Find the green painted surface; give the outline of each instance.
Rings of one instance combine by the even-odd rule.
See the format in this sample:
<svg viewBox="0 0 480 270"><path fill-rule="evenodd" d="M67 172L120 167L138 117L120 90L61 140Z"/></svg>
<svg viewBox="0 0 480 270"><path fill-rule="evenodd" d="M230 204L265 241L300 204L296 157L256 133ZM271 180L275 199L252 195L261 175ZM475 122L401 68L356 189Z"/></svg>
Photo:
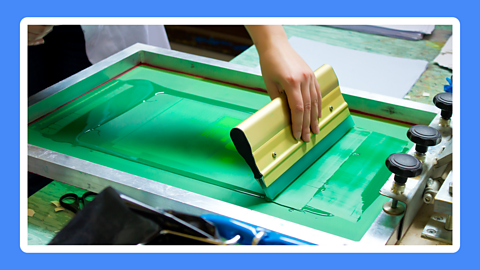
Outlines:
<svg viewBox="0 0 480 270"><path fill-rule="evenodd" d="M413 59L427 60L429 63L426 70L408 93L409 99L428 104L433 104L432 100L435 94L443 92L443 85L447 84L446 78L452 76L452 71L433 63L434 58L439 54L441 49L448 39L452 34L452 27L437 25L432 35L427 35L421 40L407 40L353 31L325 26L299 25L285 25L284 28L288 37L296 36L340 47L391 56ZM252 46L230 62L251 67L255 67L259 65L259 59L255 46Z"/></svg>
<svg viewBox="0 0 480 270"><path fill-rule="evenodd" d="M261 190L250 171L233 148L228 133L238 123L269 102L269 98L264 94L189 76L147 67L138 67L113 81L79 98L29 126L28 141L32 144L187 190L350 239L358 242L381 210L381 206L386 198L379 196L377 187L382 186L388 176L383 168L387 153L400 152L409 144L404 139L407 128L370 117L353 116L356 126L307 170L274 203L269 203L258 196ZM338 207L335 200L321 202L318 198L325 193L342 195L338 199L352 209L357 209L350 217ZM356 174L354 170L358 170L365 178L346 179ZM365 166L365 160L357 158L356 154L367 157L369 166ZM327 173L326 167L330 169L337 167L335 174ZM303 180L308 182L303 189L297 187ZM349 200L345 192L353 192Z"/></svg>

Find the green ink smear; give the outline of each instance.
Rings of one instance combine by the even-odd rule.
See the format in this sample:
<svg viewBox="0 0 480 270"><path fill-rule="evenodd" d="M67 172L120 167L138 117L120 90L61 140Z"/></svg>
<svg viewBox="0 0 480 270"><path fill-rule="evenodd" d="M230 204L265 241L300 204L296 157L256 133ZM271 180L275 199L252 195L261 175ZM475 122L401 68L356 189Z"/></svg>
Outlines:
<svg viewBox="0 0 480 270"><path fill-rule="evenodd" d="M172 172L237 191L263 197L262 191L251 175L251 171L233 147L227 147L232 143L229 136L230 130L251 114L199 101L192 97L188 98L184 95L178 95L177 92L145 80L129 80L124 82L113 82L86 100L72 104L67 112L58 112L58 116L51 118L38 126L44 136L55 141L84 147Z"/></svg>
<svg viewBox="0 0 480 270"><path fill-rule="evenodd" d="M288 187L272 204L262 199L262 191L245 162L237 153L229 136L229 130L271 101L267 95L240 88L191 76L148 67L140 66L112 81L72 101L28 127L28 140L31 144L209 197L356 241L360 240L381 211L382 204L389 199L378 195L378 191L389 175L384 166L385 159L390 153L405 151L411 146L405 137L408 127L358 115L352 116L356 126L333 146ZM45 104L55 104L62 94L52 96L29 108L29 114L35 113Z"/></svg>
<svg viewBox="0 0 480 270"><path fill-rule="evenodd" d="M391 153L402 152L405 148L405 142L395 138L387 137L379 133L371 132L356 150L352 153L326 182L321 186L307 205L307 209L326 210L333 215L356 222L360 219L363 213L379 196L379 191L391 173L388 170L385 165L385 160Z"/></svg>

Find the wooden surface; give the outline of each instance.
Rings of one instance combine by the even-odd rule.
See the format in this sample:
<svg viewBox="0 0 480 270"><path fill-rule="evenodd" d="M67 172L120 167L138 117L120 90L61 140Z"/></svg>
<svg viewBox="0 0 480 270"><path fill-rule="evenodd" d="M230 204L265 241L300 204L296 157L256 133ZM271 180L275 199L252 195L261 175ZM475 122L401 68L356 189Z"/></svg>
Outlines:
<svg viewBox="0 0 480 270"><path fill-rule="evenodd" d="M67 193L74 193L80 196L87 191L79 188L56 181L52 181L52 182L28 198L28 208L33 210L35 212L33 216L28 216L28 241L29 245L40 245L47 244L55 235L59 231L72 219L74 215L71 211L65 210L56 212L55 210L56 206L51 201L59 201L61 196Z"/></svg>
<svg viewBox="0 0 480 270"><path fill-rule="evenodd" d="M289 37L296 36L347 48L392 56L415 59L421 59L429 61L427 69L408 94L412 100L424 103L431 104L434 95L443 91L443 85L446 84L445 78L450 77L452 73L450 70L440 67L432 62L452 33L452 26L437 26L433 34L419 41L404 40L346 30L322 26L284 26ZM35 214L28 218L28 243L32 245L41 245L46 244L54 237L56 233L63 228L74 215L74 214L67 210L55 212L56 207L50 201L58 201L63 194L70 192L80 195L87 191L55 181L28 198L28 208L34 210ZM420 214L415 220L404 238L399 244L413 244L434 245L443 243L421 238L421 232L429 217L428 207L424 207ZM257 50L252 46L230 62L255 68L259 63Z"/></svg>

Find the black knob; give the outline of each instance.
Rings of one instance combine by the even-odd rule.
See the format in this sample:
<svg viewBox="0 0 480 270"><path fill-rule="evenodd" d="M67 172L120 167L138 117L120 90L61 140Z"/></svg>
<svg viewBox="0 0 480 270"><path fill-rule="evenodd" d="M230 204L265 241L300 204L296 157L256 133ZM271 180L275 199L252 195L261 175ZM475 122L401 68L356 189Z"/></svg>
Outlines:
<svg viewBox="0 0 480 270"><path fill-rule="evenodd" d="M395 182L402 185L406 183L408 177L414 177L420 175L423 167L421 162L416 158L410 155L402 153L396 153L392 154L387 158L386 163L387 168L393 173L395 174L394 178Z"/></svg>
<svg viewBox="0 0 480 270"><path fill-rule="evenodd" d="M449 93L445 92L436 95L433 100L434 104L440 109L442 110L441 115L443 119L448 120L451 118L452 114L452 93Z"/></svg>
<svg viewBox="0 0 480 270"><path fill-rule="evenodd" d="M416 144L416 151L420 153L426 153L429 146L433 146L439 144L441 141L441 135L438 130L428 126L422 125L415 125L410 128L407 133L407 137Z"/></svg>

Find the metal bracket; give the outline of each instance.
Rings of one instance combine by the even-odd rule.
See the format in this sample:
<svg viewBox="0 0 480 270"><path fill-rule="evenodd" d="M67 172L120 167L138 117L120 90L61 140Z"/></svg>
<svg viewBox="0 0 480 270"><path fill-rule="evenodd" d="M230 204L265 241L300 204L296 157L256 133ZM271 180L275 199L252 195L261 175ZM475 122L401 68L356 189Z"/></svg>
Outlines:
<svg viewBox="0 0 480 270"><path fill-rule="evenodd" d="M424 166L422 174L414 178L410 178L405 185L405 189L403 193L397 195L392 189L394 182L394 178L393 174L380 190L380 194L405 203L406 207L403 220L402 229L398 231L399 236L398 239L401 239L404 235L424 202L423 197L428 181L431 176L438 167L439 156L441 160L446 162L451 155L449 156L446 149L451 149L451 143L452 145L451 136L450 139L445 139L438 145L429 148L427 153L423 161ZM439 113L429 126L439 129L441 117ZM408 153L412 155L415 155L415 150L411 149Z"/></svg>
<svg viewBox="0 0 480 270"><path fill-rule="evenodd" d="M448 216L444 214L434 213L428 222L424 229L422 233L422 237L442 242L449 244L452 244L452 231L445 228L447 220L448 220Z"/></svg>

